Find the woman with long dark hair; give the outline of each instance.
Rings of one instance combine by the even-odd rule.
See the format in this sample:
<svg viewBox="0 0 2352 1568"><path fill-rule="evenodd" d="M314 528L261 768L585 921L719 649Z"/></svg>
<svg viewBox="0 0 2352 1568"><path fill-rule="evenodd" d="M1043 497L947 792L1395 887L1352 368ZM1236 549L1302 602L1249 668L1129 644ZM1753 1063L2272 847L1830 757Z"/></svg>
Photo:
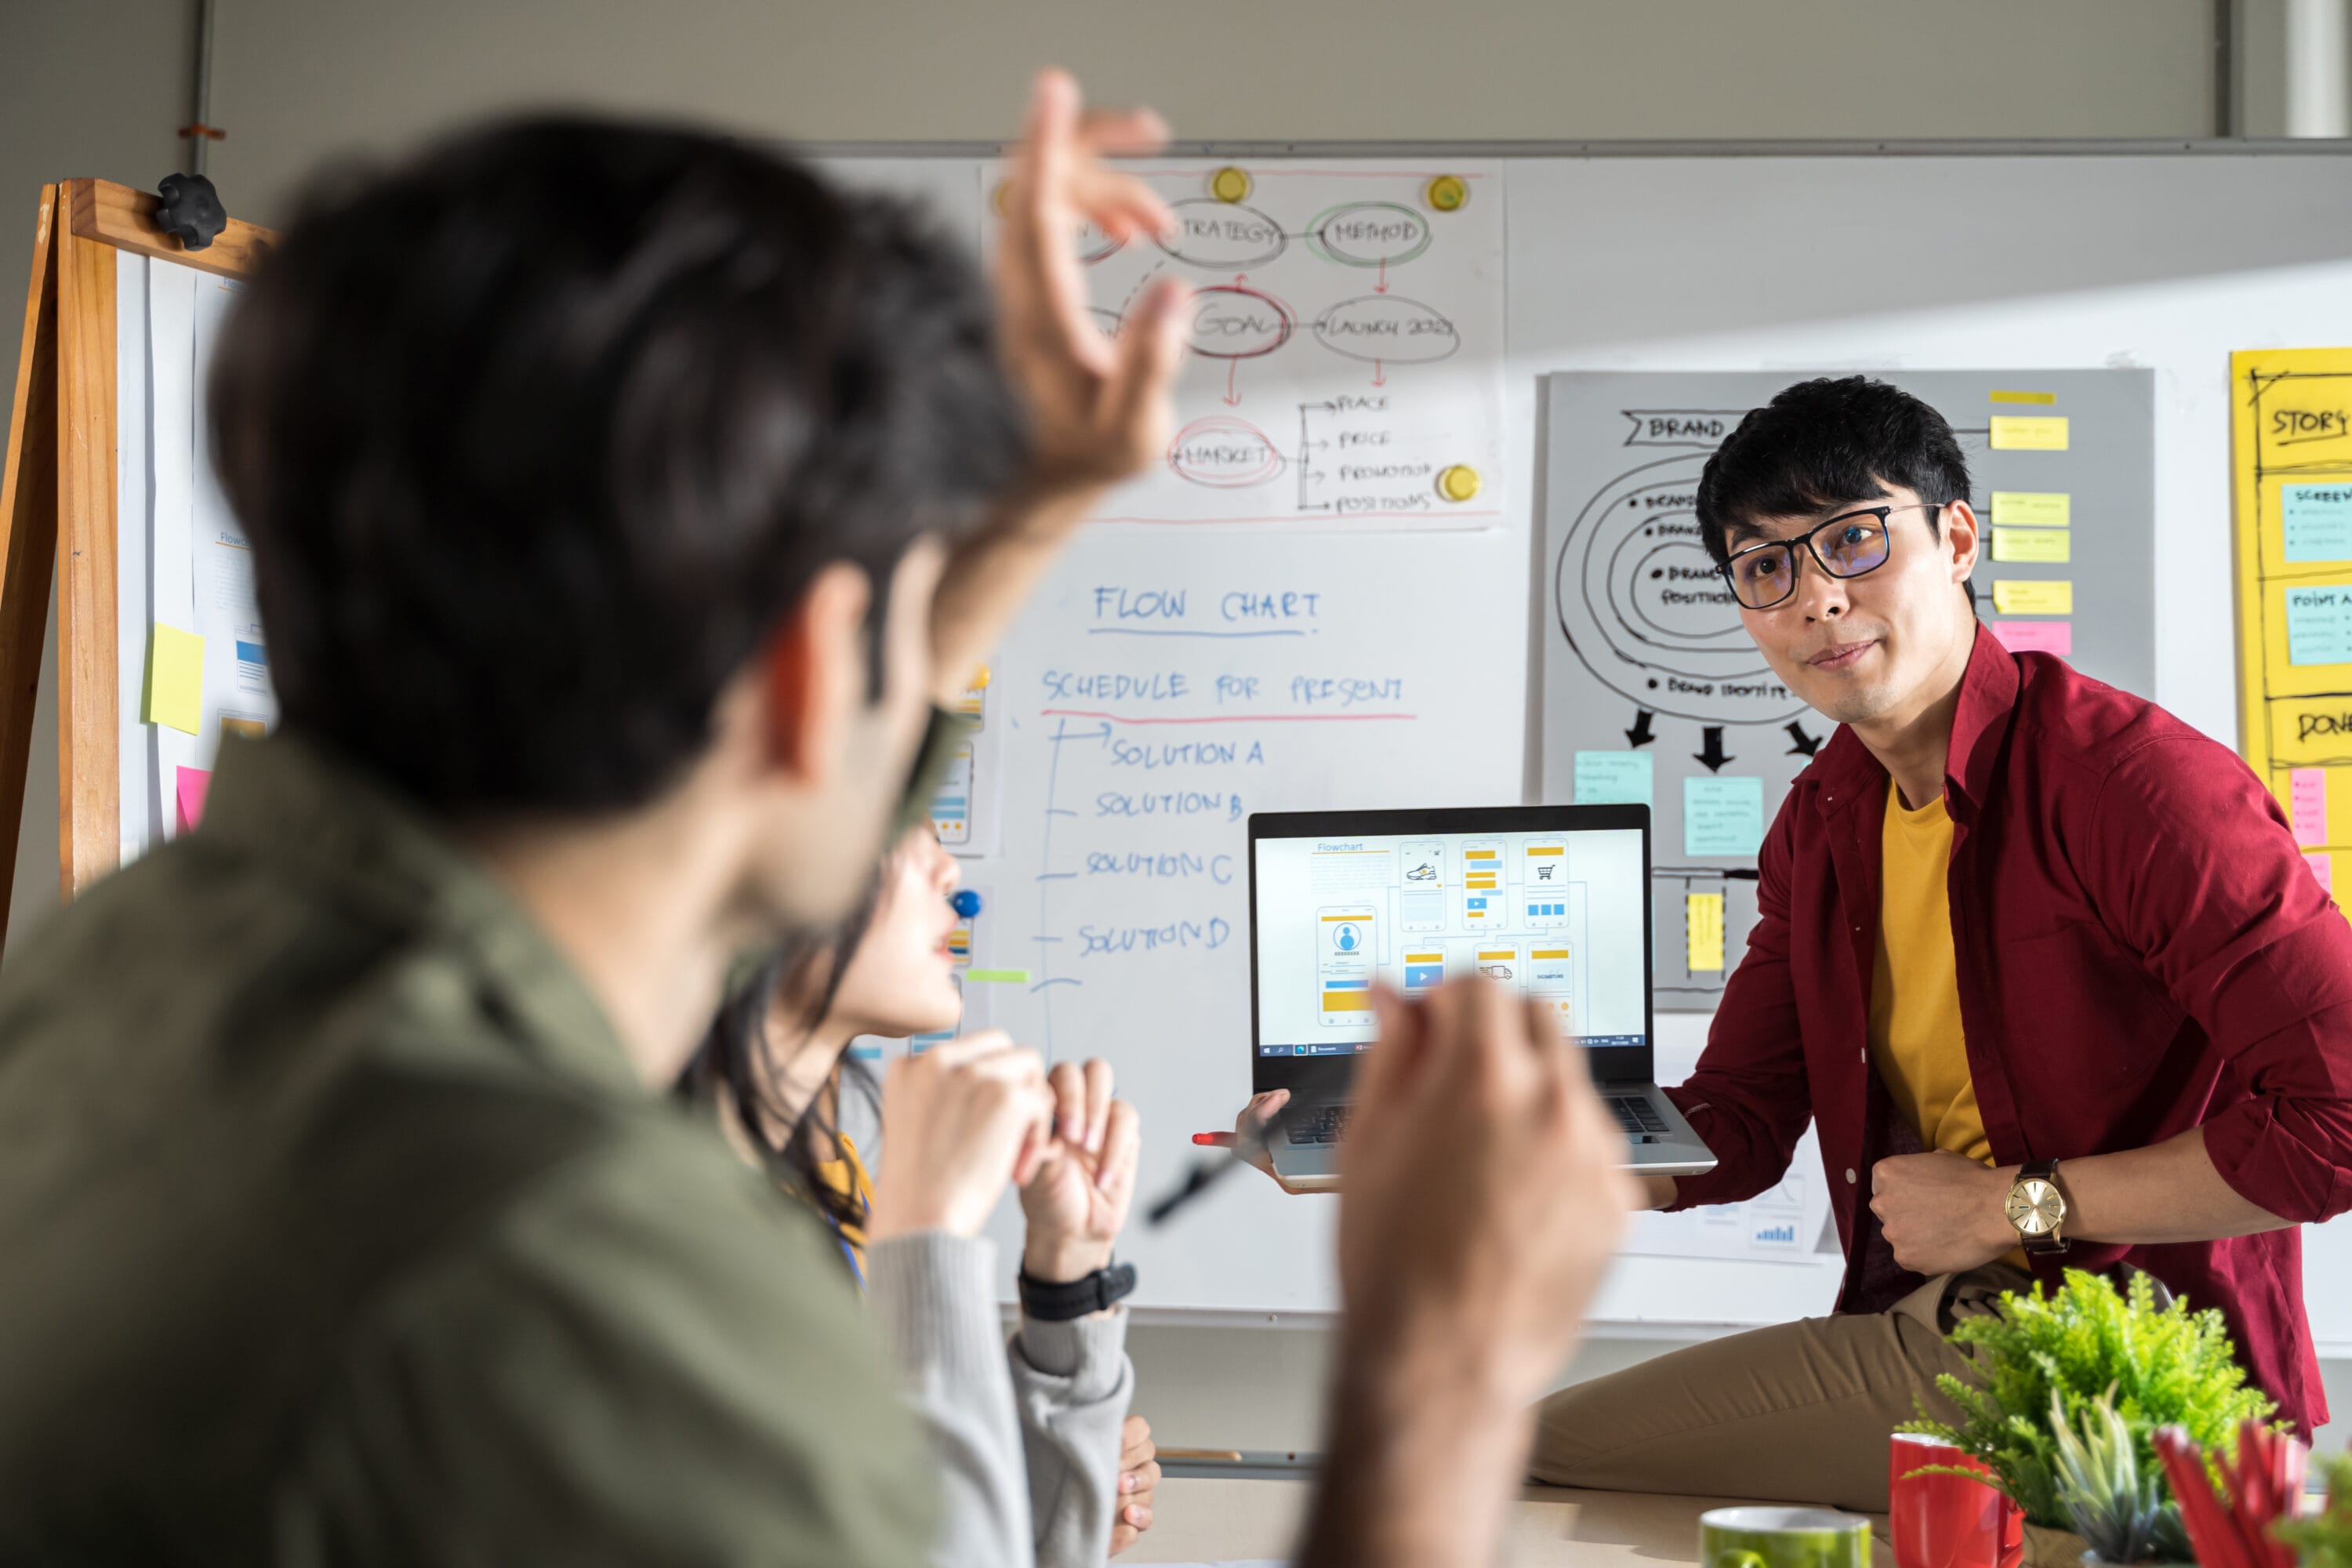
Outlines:
<svg viewBox="0 0 2352 1568"><path fill-rule="evenodd" d="M1061 1063L1049 1073L995 1031L961 1038L896 1063L881 1090L847 1048L858 1036L908 1037L954 1028L962 1008L948 944L959 866L923 826L894 846L866 900L831 941L801 942L775 953L730 997L680 1087L715 1105L733 1142L818 1209L835 1230L845 1267L866 1289L942 1464L946 1513L938 1538L938 1562L1093 1566L1148 1529L1158 1469L1142 1419L1123 1418L1133 1384L1109 1253L1131 1200L1139 1136L1133 1107L1114 1099L1108 1063ZM1027 1223L1022 1275L1024 1314L1018 1333L1000 1347L992 1244L978 1233L1009 1180L1017 1184ZM844 1122L845 1112L884 1128L895 1152L878 1176Z"/></svg>

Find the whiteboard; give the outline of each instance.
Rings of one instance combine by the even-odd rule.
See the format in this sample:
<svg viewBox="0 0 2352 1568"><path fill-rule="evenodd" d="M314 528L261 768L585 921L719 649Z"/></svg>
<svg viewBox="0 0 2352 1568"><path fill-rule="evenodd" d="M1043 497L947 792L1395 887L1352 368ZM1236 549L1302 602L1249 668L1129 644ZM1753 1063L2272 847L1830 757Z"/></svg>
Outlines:
<svg viewBox="0 0 2352 1568"><path fill-rule="evenodd" d="M248 543L220 488L213 465L205 395L213 352L242 282L124 249L116 253L118 731L120 858L124 865L199 820L221 736L231 731L258 737L277 721ZM200 694L179 726L151 718L149 700L159 626L196 640Z"/></svg>
<svg viewBox="0 0 2352 1568"><path fill-rule="evenodd" d="M1540 747L1539 378L1549 372L2147 368L2154 378L2156 700L2227 744L2236 734L2230 601L2228 353L2254 346L2352 342L2352 156L2185 152L2164 155L1509 157L1501 162L1507 211L1504 515L1488 532L1363 539L1363 614L1389 613L1395 574L1481 587L1474 608L1449 599L1441 611L1476 650L1460 700L1517 720L1456 752L1402 724L1370 731L1270 796L1244 791L1245 807L1460 804L1538 798ZM1108 1056L1146 1119L1145 1190L1171 1180L1192 1154L1185 1134L1225 1122L1248 1089L1245 984L1234 944L1161 952L1121 1005L1092 1013L1054 1001L1052 1050ZM1235 1178L1165 1234L1132 1233L1142 1306L1253 1313L1330 1310L1331 1205ZM1328 539L1223 531L1181 543L1105 531L1084 540L1009 644L995 734L1009 742L1016 719L1034 755L1044 706L1019 671L1068 658L1092 586L1172 574L1191 584L1336 568ZM1840 1271L1833 1254L1787 1262L1634 1257L1622 1260L1595 1309L1603 1321L1686 1326L1757 1324L1829 1310ZM970 879L994 891L1002 951L1036 931L1037 835L1049 819L1023 763L1003 759L1003 848L970 863ZM978 235L983 158L976 153L835 158L845 177L929 195L961 234ZM2352 1225L2307 1232L2309 1303L2323 1351L2352 1347ZM1696 1058L1705 1016L1659 1015L1660 1077L1670 1082ZM1041 1032L1034 993L990 997L1000 1021Z"/></svg>

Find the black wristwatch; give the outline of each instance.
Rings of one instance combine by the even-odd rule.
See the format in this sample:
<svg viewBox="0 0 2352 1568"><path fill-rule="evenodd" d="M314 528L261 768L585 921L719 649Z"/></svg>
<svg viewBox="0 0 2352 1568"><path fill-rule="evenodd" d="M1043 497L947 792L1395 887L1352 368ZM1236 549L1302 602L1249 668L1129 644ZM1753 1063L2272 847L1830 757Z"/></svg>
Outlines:
<svg viewBox="0 0 2352 1568"><path fill-rule="evenodd" d="M2021 1248L2030 1257L2063 1255L2069 1247L2061 1232L2068 1207L2056 1182L2058 1161L2043 1160L2023 1164L2006 1199L2005 1211L2010 1223L2019 1233Z"/></svg>
<svg viewBox="0 0 2352 1568"><path fill-rule="evenodd" d="M1069 1321L1108 1308L1130 1295L1137 1286L1137 1272L1133 1263L1118 1263L1066 1283L1041 1282L1022 1270L1017 1279L1023 1311L1039 1321Z"/></svg>

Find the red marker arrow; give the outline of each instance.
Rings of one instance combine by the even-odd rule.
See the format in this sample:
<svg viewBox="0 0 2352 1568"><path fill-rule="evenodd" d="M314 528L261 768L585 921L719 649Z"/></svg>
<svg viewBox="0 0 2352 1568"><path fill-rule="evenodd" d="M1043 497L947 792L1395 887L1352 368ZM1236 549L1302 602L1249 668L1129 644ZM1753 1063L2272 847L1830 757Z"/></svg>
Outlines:
<svg viewBox="0 0 2352 1568"><path fill-rule="evenodd" d="M1375 374L1371 383L1375 386L1381 386L1385 385L1384 367L1381 361L1375 360Z"/></svg>
<svg viewBox="0 0 2352 1568"><path fill-rule="evenodd" d="M1385 258L1382 258L1379 265L1378 278L1376 283L1376 292L1384 294L1386 290L1385 273Z"/></svg>
<svg viewBox="0 0 2352 1568"><path fill-rule="evenodd" d="M1232 358L1228 363L1228 384L1223 401L1227 406L1237 405L1241 399L1236 389L1235 381L1239 361Z"/></svg>

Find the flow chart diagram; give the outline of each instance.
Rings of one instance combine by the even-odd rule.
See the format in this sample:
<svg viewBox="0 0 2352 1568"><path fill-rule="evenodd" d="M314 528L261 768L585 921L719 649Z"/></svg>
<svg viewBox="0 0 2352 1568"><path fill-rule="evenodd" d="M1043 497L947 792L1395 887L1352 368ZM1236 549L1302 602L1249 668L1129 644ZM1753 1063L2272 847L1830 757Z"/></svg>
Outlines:
<svg viewBox="0 0 2352 1568"><path fill-rule="evenodd" d="M1311 170L1154 163L1139 171L1168 198L1177 222L1171 234L1116 242L1089 228L1076 238L1097 321L1114 336L1149 288L1164 275L1182 278L1193 290L1184 313L1187 358L1177 386L1178 428L1159 468L1124 487L1107 501L1100 521L1486 528L1501 515L1503 262L1501 174L1494 166L1402 167L1337 161Z"/></svg>

